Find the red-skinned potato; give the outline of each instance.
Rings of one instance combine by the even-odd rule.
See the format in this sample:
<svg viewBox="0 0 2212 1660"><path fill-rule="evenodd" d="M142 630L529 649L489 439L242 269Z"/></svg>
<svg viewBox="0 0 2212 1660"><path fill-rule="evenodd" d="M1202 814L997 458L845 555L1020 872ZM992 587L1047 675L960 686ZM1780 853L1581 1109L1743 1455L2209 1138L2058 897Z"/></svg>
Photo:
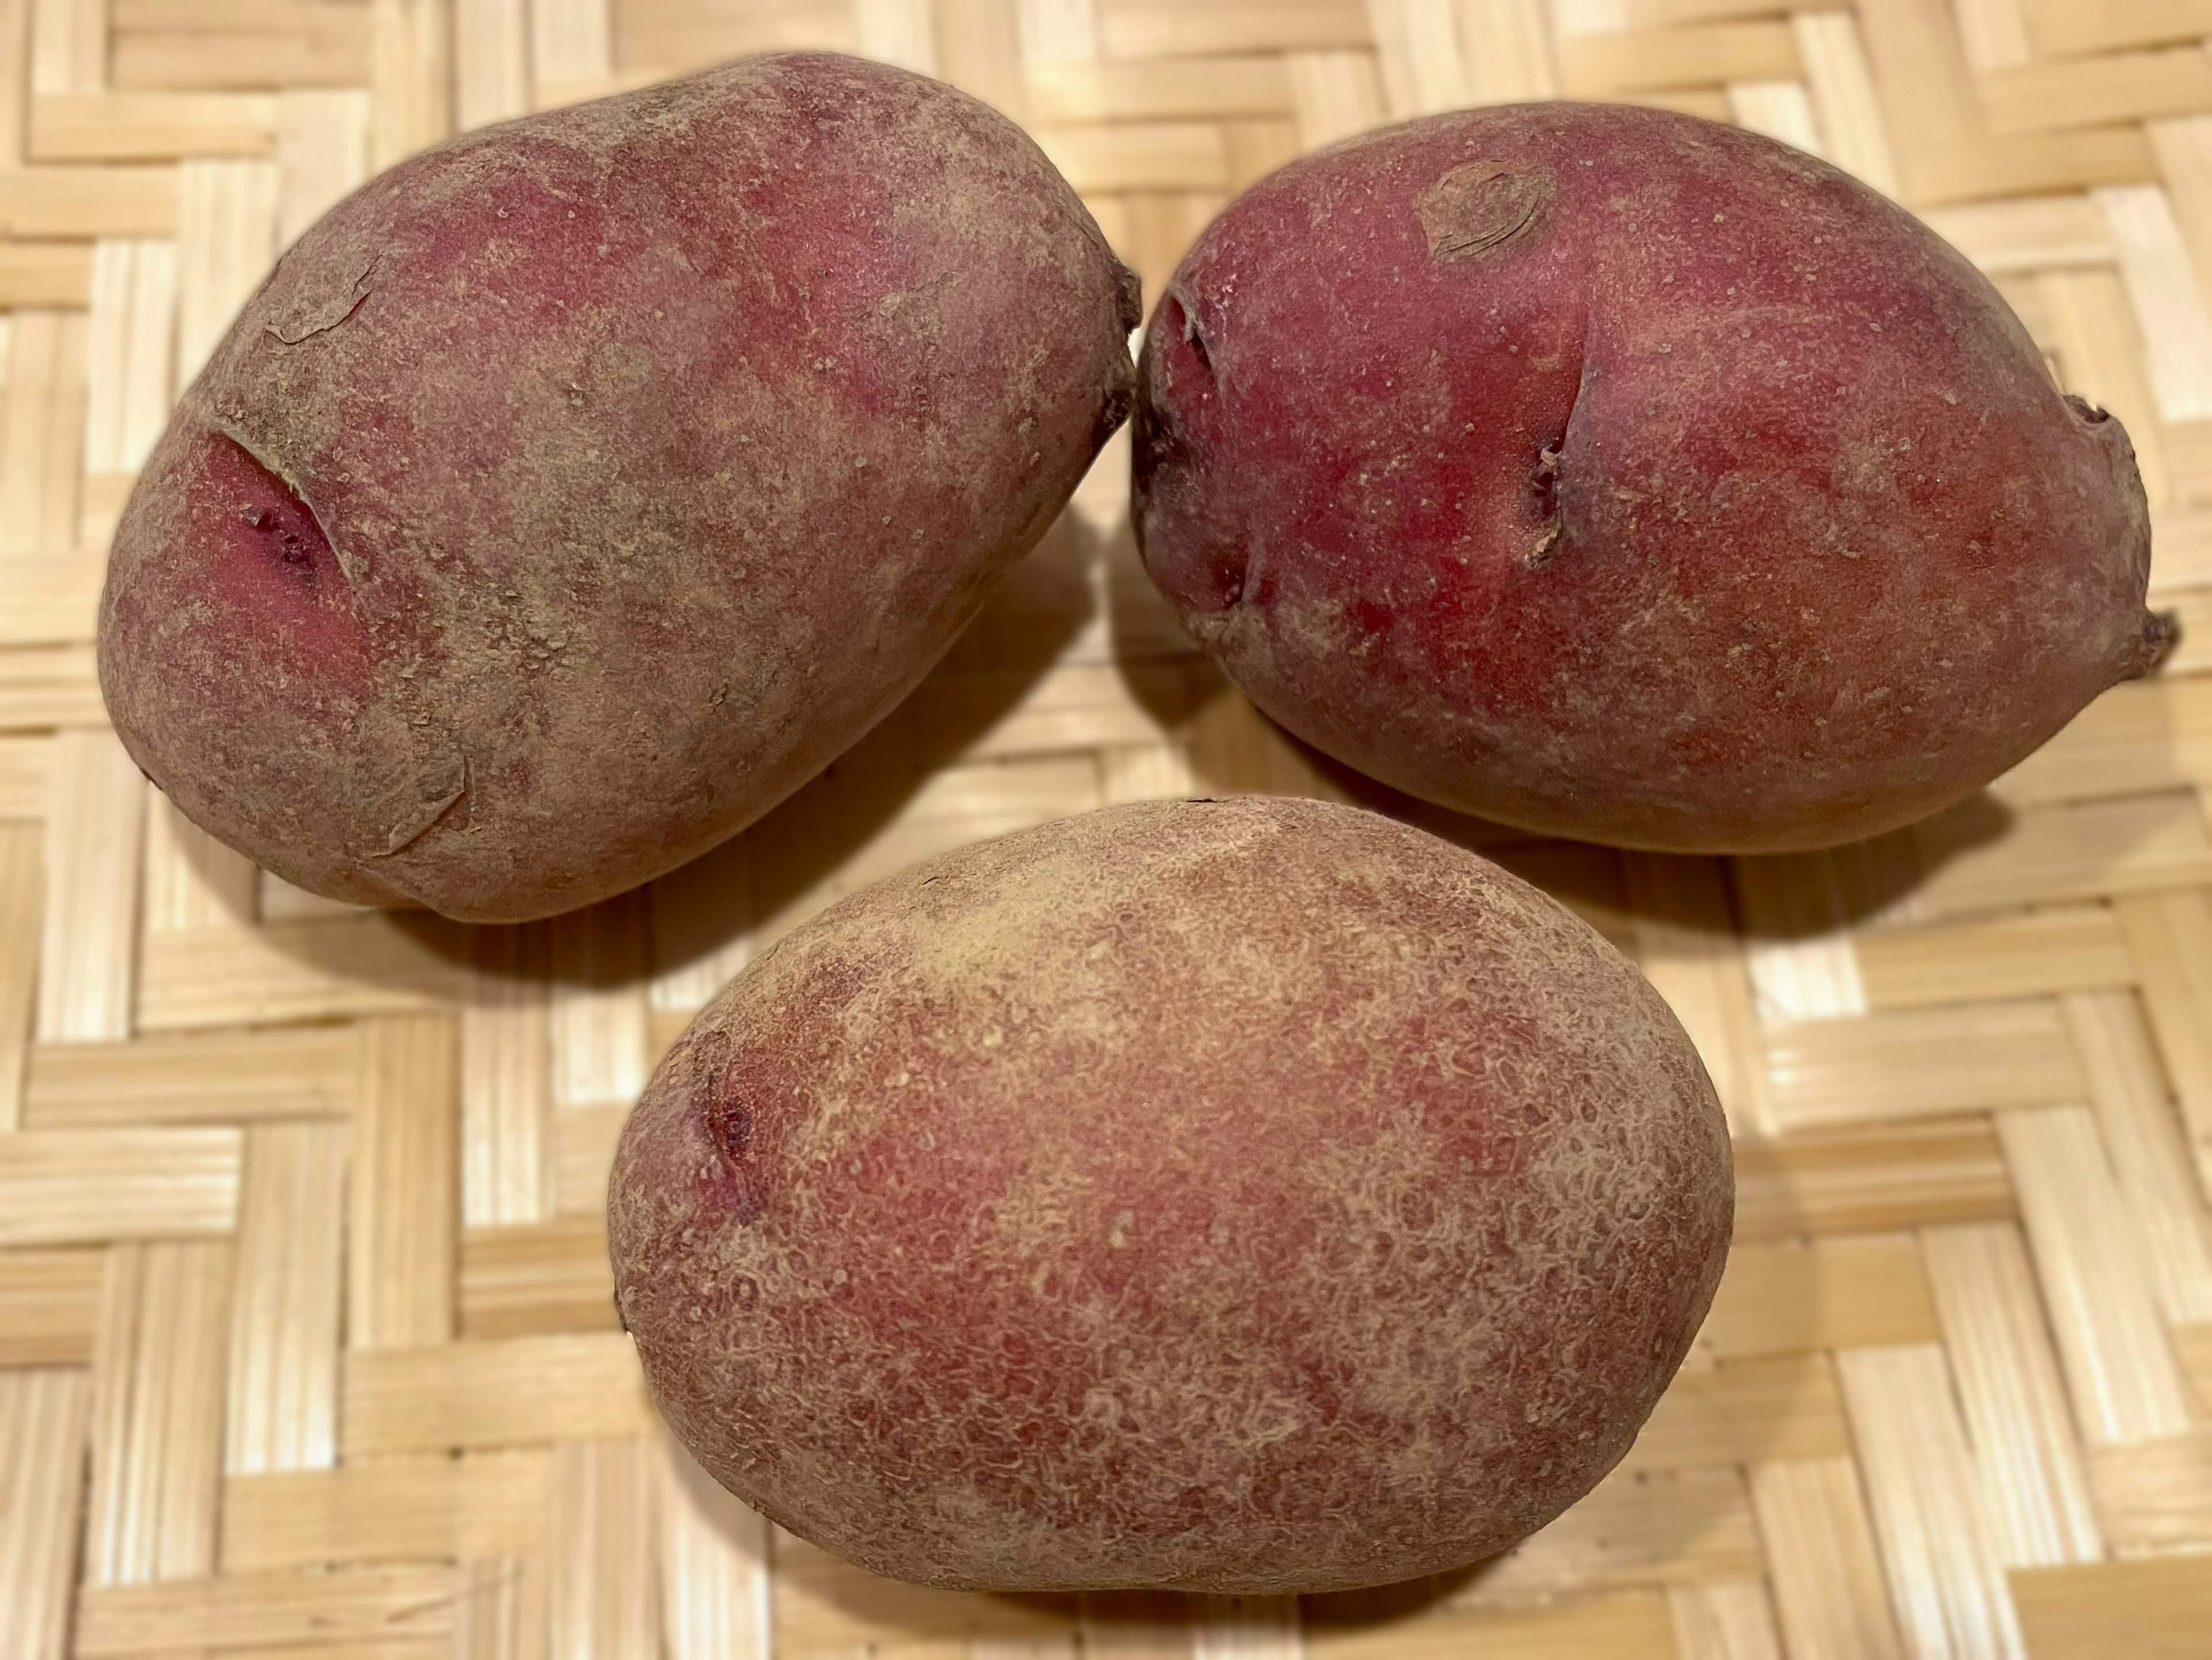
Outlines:
<svg viewBox="0 0 2212 1660"><path fill-rule="evenodd" d="M1134 500L1144 562L1194 635L1264 711L1328 754L1427 800L1547 832L1665 850L1755 851L1814 848L1882 831L1953 804L2024 757L2103 689L2152 665L2164 631L2143 610L2149 538L2144 495L2120 423L2057 389L2027 335L1988 282L1923 224L1832 167L1758 135L1649 109L1542 104L1440 116L1352 140L1289 165L1238 198L1200 239L1158 306L1141 358Z"/></svg>
<svg viewBox="0 0 2212 1660"><path fill-rule="evenodd" d="M343 200L284 256L184 398L122 518L100 617L100 675L115 727L140 766L200 825L301 886L357 903L418 903L466 921L520 920L583 904L647 880L742 829L853 742L924 674L1009 565L1040 537L1129 404L1135 289L1071 189L1018 128L949 86L860 59L805 53L753 58L682 81L475 132L401 163Z"/></svg>
<svg viewBox="0 0 2212 1660"><path fill-rule="evenodd" d="M1723 1270L1734 1202L1727 1130L1697 1054L1656 994L1601 938L1548 897L1472 853L1372 813L1308 800L1252 800L1124 806L943 855L861 891L785 938L701 1013L664 1061L621 1137L608 1198L618 1304L663 1415L708 1472L778 1523L872 1571L928 1584L1008 1590L1139 1586L1273 1593L1365 1586L1455 1566L1510 1544L1578 1499L1624 1454L1687 1349Z"/></svg>

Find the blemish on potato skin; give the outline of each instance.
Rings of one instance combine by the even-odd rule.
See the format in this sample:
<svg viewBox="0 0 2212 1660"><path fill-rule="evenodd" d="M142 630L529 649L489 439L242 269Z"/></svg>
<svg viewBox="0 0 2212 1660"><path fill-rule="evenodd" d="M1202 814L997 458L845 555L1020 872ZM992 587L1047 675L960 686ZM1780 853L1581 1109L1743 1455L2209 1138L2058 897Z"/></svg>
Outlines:
<svg viewBox="0 0 2212 1660"><path fill-rule="evenodd" d="M1726 1246L1731 1189L1724 1128L1695 1055L1649 988L1583 924L1487 862L1376 817L1313 802L1152 803L1066 821L943 858L855 897L785 939L692 1025L626 1127L609 1196L621 1304L665 1414L717 1476L783 1523L872 1569L937 1584L1024 1588L1143 1584L1250 1591L1373 1583L1450 1566L1504 1544L1594 1482L1626 1448L1706 1306ZM764 1202L750 1222L685 1175L711 1143L712 1102L732 1064L757 1079L745 1145Z"/></svg>

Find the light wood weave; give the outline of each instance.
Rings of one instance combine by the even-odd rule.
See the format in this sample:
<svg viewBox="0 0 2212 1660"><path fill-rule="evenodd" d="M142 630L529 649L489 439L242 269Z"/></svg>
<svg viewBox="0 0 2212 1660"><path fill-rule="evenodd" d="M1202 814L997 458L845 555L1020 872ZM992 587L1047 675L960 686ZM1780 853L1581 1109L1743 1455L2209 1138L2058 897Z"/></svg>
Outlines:
<svg viewBox="0 0 2212 1660"><path fill-rule="evenodd" d="M1544 1657L1894 1660L2212 1656L2212 0L0 0L0 1656L9 1660L612 1660ZM1156 295L1188 239L1237 189L1302 149L1392 119L1475 102L1559 94L1648 100L1751 125L1826 155L1928 216L2004 289L2066 384L2124 417L2157 516L2155 603L2180 613L2184 643L2160 677L2115 691L1986 796L1938 821L1835 854L1735 861L1647 857L1454 826L1570 903L1640 961L1699 1042L1740 1134L1741 1238L1698 1352L1623 1468L1553 1528L1486 1571L1383 1595L1326 1599L988 1598L878 1582L751 1518L662 1439L611 1310L599 1200L613 1135L659 1051L752 951L837 896L929 852L1112 801L1205 789L1347 794L1194 659L1136 569L1121 496L1127 441L941 669L873 737L747 836L647 891L540 926L481 932L335 907L258 873L153 797L104 725L88 643L106 538L170 403L282 245L366 174L451 131L775 46L865 52L958 82L1029 124Z"/></svg>

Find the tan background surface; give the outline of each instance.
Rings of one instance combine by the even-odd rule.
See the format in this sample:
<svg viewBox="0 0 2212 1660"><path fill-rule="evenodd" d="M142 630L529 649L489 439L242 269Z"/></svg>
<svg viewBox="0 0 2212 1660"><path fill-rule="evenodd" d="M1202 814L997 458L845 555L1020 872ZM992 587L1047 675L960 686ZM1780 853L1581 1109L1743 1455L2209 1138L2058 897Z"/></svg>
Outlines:
<svg viewBox="0 0 2212 1660"><path fill-rule="evenodd" d="M493 1660L1400 1657L1859 1660L2212 1655L2212 0L0 0L0 1656ZM104 541L171 398L282 245L353 182L451 131L778 46L865 52L951 77L1028 123L1156 294L1188 239L1238 187L1301 149L1399 116L1540 94L1644 100L1745 123L1820 152L1924 213L1998 281L2069 386L2119 412L2136 440L2157 520L2156 599L2187 630L2162 677L2114 692L1986 797L1934 824L1831 855L1733 862L1643 857L1455 827L1563 896L1643 963L1703 1047L1741 1135L1741 1239L1701 1346L1626 1466L1559 1524L1484 1572L1364 1600L991 1599L887 1584L763 1528L670 1455L612 1319L598 1205L611 1137L661 1046L753 949L837 895L931 850L1115 800L1200 788L1343 793L1193 659L1135 573L1113 451L1064 523L921 692L827 777L724 852L639 894L544 926L476 932L344 910L259 876L152 797L103 726L88 642Z"/></svg>

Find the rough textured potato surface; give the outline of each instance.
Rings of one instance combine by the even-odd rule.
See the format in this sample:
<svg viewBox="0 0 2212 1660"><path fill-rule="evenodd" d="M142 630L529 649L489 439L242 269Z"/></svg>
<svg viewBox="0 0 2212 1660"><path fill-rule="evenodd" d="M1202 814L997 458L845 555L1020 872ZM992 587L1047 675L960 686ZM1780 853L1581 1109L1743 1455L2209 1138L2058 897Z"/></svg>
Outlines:
<svg viewBox="0 0 2212 1660"><path fill-rule="evenodd" d="M1822 846L1889 829L1956 801L2027 755L2101 690L2150 666L2163 631L2142 608L2149 540L2144 496L2121 424L2058 391L2017 319L1972 266L1909 215L1834 168L1760 136L1655 110L1550 104L1443 115L1353 140L1291 164L1240 198L1199 240L1158 306L1142 356L1135 497L1145 563L1197 638L1265 710L1321 749L1400 788L1453 807L1552 832L1661 849L1755 851Z"/></svg>
<svg viewBox="0 0 2212 1660"><path fill-rule="evenodd" d="M665 1061L622 1137L609 1198L618 1303L663 1414L710 1472L775 1520L871 1570L937 1584L1012 1590L1141 1585L1261 1592L1357 1587L1449 1568L1507 1546L1574 1501L1623 1455L1686 1350L1722 1272L1734 1206L1729 1146L1711 1085L1680 1026L1633 967L1555 902L1475 855L1378 816L1311 801L1249 800L1126 806L945 855L857 894L786 939L702 1012Z"/></svg>
<svg viewBox="0 0 2212 1660"><path fill-rule="evenodd" d="M579 905L649 879L742 828L850 744L922 676L1006 567L1040 536L1129 403L1135 291L1069 186L1012 124L945 85L832 54L761 57L679 82L476 132L403 162L347 198L286 253L182 401L122 520L100 619L100 678L117 728L141 766L201 825L297 884L355 902L421 903L466 920L513 920Z"/></svg>

